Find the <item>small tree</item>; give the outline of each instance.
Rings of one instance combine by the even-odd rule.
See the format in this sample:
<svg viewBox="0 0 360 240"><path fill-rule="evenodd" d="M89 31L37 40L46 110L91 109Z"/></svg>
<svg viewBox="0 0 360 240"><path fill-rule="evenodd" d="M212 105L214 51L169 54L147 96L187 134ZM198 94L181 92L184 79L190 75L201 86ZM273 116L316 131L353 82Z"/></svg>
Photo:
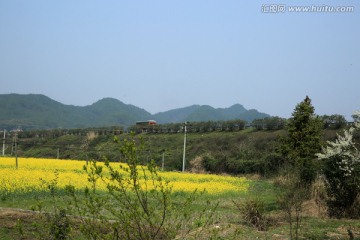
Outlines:
<svg viewBox="0 0 360 240"><path fill-rule="evenodd" d="M326 178L326 185L327 193L330 197L327 203L330 217L340 217L360 218L360 203L358 202L360 197L360 153L353 140L354 131L360 128L359 118L355 118L355 124L348 130L344 130L343 135L337 134L337 138L334 142L328 141L328 145L323 149L321 153L317 154L318 158L324 162L323 168L323 172ZM360 116L358 111L355 116Z"/></svg>
<svg viewBox="0 0 360 240"><path fill-rule="evenodd" d="M342 128L346 126L347 122L344 116L338 114L334 114L329 116L327 115L320 116L323 122L323 124L325 129L338 129Z"/></svg>
<svg viewBox="0 0 360 240"><path fill-rule="evenodd" d="M89 185L84 192L84 197L79 196L71 185L67 189L72 199L69 204L76 215L80 215L83 223L81 229L84 235L89 239L136 239L140 240L169 239L174 239L179 233L179 231L185 232L184 228L189 227L190 219L195 216L191 213L190 205L196 200L197 192L190 193L185 199L178 201L174 201L172 193L172 188L169 182L162 179L153 161L146 166L140 165L140 160L138 154L142 150L143 144L139 144L134 137L122 141L120 149L126 162L126 165L119 165L111 164L107 161L103 164L92 161L83 169L87 172ZM208 204L202 213L198 216L210 220L213 210ZM105 184L107 191L99 190L99 184ZM199 228L210 222L206 221Z"/></svg>
<svg viewBox="0 0 360 240"><path fill-rule="evenodd" d="M287 160L289 167L295 168L299 174L299 180L305 184L310 185L314 180L316 176L317 168L315 160L315 154L321 150L322 122L319 117L315 115L314 108L311 103L311 99L307 96L302 102L297 105L286 127L288 134L283 140L283 143L280 150Z"/></svg>
<svg viewBox="0 0 360 240"><path fill-rule="evenodd" d="M280 191L277 196L277 201L286 215L286 219L289 224L290 239L299 239L299 229L300 231L303 209L303 203L306 199L308 190L306 184L304 185L298 178L300 174L293 173L289 173L277 179L275 183L279 188Z"/></svg>
<svg viewBox="0 0 360 240"><path fill-rule="evenodd" d="M282 143L280 147L280 151L285 159L285 170L282 177L280 177L279 185L281 192L278 200L286 213L289 224L290 234L291 239L298 239L298 229L299 231L301 221L303 208L302 207L304 201L308 198L310 191L310 186L315 179L317 170L317 166L314 160L316 158L315 154L321 149L321 140L322 122L314 113L314 107L312 106L310 98L307 96L302 102L297 105L293 113L286 126L286 130L288 131L288 135L282 139Z"/></svg>

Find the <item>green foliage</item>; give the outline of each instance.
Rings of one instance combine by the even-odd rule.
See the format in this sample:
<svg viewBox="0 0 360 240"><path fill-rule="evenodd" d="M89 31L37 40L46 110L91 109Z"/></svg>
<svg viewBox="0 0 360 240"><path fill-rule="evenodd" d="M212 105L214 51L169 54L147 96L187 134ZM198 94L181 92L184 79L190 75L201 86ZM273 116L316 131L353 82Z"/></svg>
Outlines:
<svg viewBox="0 0 360 240"><path fill-rule="evenodd" d="M15 227L19 232L20 235L23 239L24 235L24 231L23 222L21 219L17 219L17 221Z"/></svg>
<svg viewBox="0 0 360 240"><path fill-rule="evenodd" d="M186 167L190 166L189 162L199 156L210 155L212 159L204 159L207 165L206 170L212 172L223 172L231 174L244 173L260 173L268 176L275 175L278 169L284 168L287 155L276 153L275 150L282 143L277 140L286 134L285 130L273 131L254 131L252 128L239 131L214 131L206 133L202 132L189 132L187 136ZM18 148L20 157L49 157L56 158L59 148L59 155L61 159L96 159L101 162L105 157L110 161L124 161L119 152L117 144L113 140L115 136L121 139L127 138L128 134L124 133L116 135L114 128L93 129L74 129L61 131L61 136L57 136L53 131L25 131L19 134L19 143ZM144 138L146 145L144 151L139 153L144 163L153 159L158 166L162 166L162 150L165 149L165 170L181 170L182 166L183 143L184 137L183 133L175 133L173 134L138 134L134 138ZM324 132L323 140L335 140L335 130L326 129ZM360 142L360 134L355 131L354 136L354 142ZM94 138L88 139L87 134L94 132ZM10 155L11 147L8 147L5 153ZM228 163L225 166L225 159ZM243 165L246 171L242 170Z"/></svg>
<svg viewBox="0 0 360 240"><path fill-rule="evenodd" d="M263 167L264 174L266 177L275 176L278 174L279 174L280 170L283 169L284 162L284 158L280 155L276 153L269 153L264 156L262 160L264 166Z"/></svg>
<svg viewBox="0 0 360 240"><path fill-rule="evenodd" d="M0 109L2 110L0 118L0 129L6 129L11 130L19 127L24 130L37 129L78 128L113 126L123 126L128 127L132 125L137 121L143 120L154 119L160 123L169 123L189 121L211 121L241 119L250 122L256 118L260 118L269 117L269 115L253 109L247 110L239 104L234 105L228 108L220 108L216 109L212 107L195 105L189 107L177 109L153 115L141 108L129 104L125 104L118 100L110 98L104 98L91 105L83 107L62 104L51 99L43 95L33 94L26 95L14 94L0 94Z"/></svg>
<svg viewBox="0 0 360 240"><path fill-rule="evenodd" d="M127 166L120 165L120 169L116 168L106 160L104 167L95 161L91 161L89 166L83 166L88 175L88 180L91 187L85 189L83 199L79 198L75 193L75 189L69 186L68 191L73 200L71 204L78 215L82 216L83 225L81 229L87 238L92 239L173 239L182 230L189 228L189 219L194 217L189 208L197 198L197 193L195 192L179 202L173 200L171 186L158 175L156 166L152 160L146 167L140 165L140 160L137 153L142 151L143 145L133 138L122 140L121 152L126 160ZM211 206L207 205L202 214L197 219L206 219L206 221L196 222L196 227L202 227L207 224L211 218ZM101 183L105 184L107 189L106 193L99 191L97 186Z"/></svg>
<svg viewBox="0 0 360 240"><path fill-rule="evenodd" d="M33 206L34 210L38 210L40 213L40 217L45 220L41 227L40 225L34 224L36 234L39 239L51 239L62 240L69 239L71 231L71 223L67 213L66 209L59 206L58 198L59 196L57 184L58 182L59 173L56 170L54 179L47 181L40 179L44 188L49 190L51 202L51 211L44 211L43 206L43 202L36 196L37 200L37 204L36 208ZM46 231L43 230L45 227Z"/></svg>
<svg viewBox="0 0 360 240"><path fill-rule="evenodd" d="M268 118L258 119L254 119L251 124L252 126L258 130L279 130L284 128L285 127L286 119L285 119L278 117L266 117Z"/></svg>
<svg viewBox="0 0 360 240"><path fill-rule="evenodd" d="M191 122L187 127L187 133L207 133L217 131L227 131L232 132L244 130L246 122L244 120L236 119L232 120L205 121ZM129 127L129 130L138 133L144 133L142 132L151 133L184 133L184 123L169 123L167 124L160 124L143 126L143 125L138 126L138 125Z"/></svg>
<svg viewBox="0 0 360 240"><path fill-rule="evenodd" d="M62 104L51 99L43 95L33 94L26 95L14 94L2 94L0 97L0 109L3 109L0 119L0 123L1 129L6 128L9 130L20 127L23 129L44 129L67 128L82 128L91 127L114 126L116 125L129 126L139 119L151 117L151 114L142 109L131 105L125 104L118 100L109 98L101 100L89 106L82 107Z"/></svg>
<svg viewBox="0 0 360 240"><path fill-rule="evenodd" d="M66 211L65 209L61 209L58 211L51 215L49 213L48 216L50 223L50 236L53 236L53 238L59 240L63 240L68 239L71 229L70 225L70 221L67 215L66 216Z"/></svg>
<svg viewBox="0 0 360 240"><path fill-rule="evenodd" d="M228 108L214 108L210 106L204 105L193 105L188 107L171 110L164 112L155 114L152 118L156 120L160 123L176 123L188 121L192 122L213 121L225 121L229 120L240 119L244 121L250 122L254 119L259 118L269 117L269 114L261 113L254 109L246 110L241 104L236 104Z"/></svg>
<svg viewBox="0 0 360 240"><path fill-rule="evenodd" d="M257 230L262 231L266 231L268 227L265 209L265 203L263 200L257 199L253 199L249 198L251 199L247 199L242 203L240 204L234 201L233 202L240 212L245 222L255 227Z"/></svg>
<svg viewBox="0 0 360 240"><path fill-rule="evenodd" d="M261 160L249 160L239 159L237 160L233 159L229 159L225 162L226 166L226 172L230 172L236 174L252 174L250 173L264 174L264 162Z"/></svg>
<svg viewBox="0 0 360 240"><path fill-rule="evenodd" d="M323 149L322 153L318 154L319 159L321 159L323 163L323 173L326 178L326 188L329 198L327 202L328 212L331 217L344 218L342 217L353 218L360 218L360 151L357 149L353 140L353 136L355 128L351 127L349 130L345 130L343 136L339 134L334 142L328 142L328 146Z"/></svg>
<svg viewBox="0 0 360 240"><path fill-rule="evenodd" d="M221 172L224 167L220 165L223 165L223 159L219 158L215 158L210 154L205 154L207 155L203 156L203 160L202 164L203 164L206 171L215 172Z"/></svg>
<svg viewBox="0 0 360 240"><path fill-rule="evenodd" d="M329 116L328 115L324 115L320 117L323 122L323 125L324 129L340 129L346 126L347 124L347 122L344 116L338 114L334 114Z"/></svg>
<svg viewBox="0 0 360 240"><path fill-rule="evenodd" d="M277 196L278 200L278 204L281 206L287 217L286 219L289 224L290 239L298 239L299 235L300 223L301 223L303 208L303 203L308 197L308 185L301 180L299 174L295 172L288 172L277 179L275 183L279 190L280 190Z"/></svg>
<svg viewBox="0 0 360 240"><path fill-rule="evenodd" d="M220 156L213 157L213 156L208 154L203 157L203 165L206 171L217 173L221 173L225 172L233 174L251 174L255 173L263 175L268 169L266 169L266 164L264 159L257 160L249 159L250 160L244 159L237 159L228 157Z"/></svg>
<svg viewBox="0 0 360 240"><path fill-rule="evenodd" d="M56 150L48 147L44 147L40 149L30 149L24 153L24 157L28 157L49 158L56 158Z"/></svg>
<svg viewBox="0 0 360 240"><path fill-rule="evenodd" d="M306 97L302 102L297 105L286 127L288 133L287 137L283 139L281 148L280 149L282 154L286 157L289 167L296 168L302 182L310 185L315 179L318 167L315 161L315 154L320 151L321 147L322 131L322 123L319 117L314 114L314 107L312 106L310 98L306 96Z"/></svg>

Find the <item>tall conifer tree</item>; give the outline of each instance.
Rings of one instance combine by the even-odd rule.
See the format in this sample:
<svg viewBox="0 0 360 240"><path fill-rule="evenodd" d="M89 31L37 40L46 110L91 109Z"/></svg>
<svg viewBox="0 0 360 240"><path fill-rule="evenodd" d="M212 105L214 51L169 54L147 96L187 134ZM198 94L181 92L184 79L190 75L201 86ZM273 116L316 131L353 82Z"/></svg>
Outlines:
<svg viewBox="0 0 360 240"><path fill-rule="evenodd" d="M309 184L315 179L317 169L316 158L315 154L321 150L322 126L322 122L320 118L315 115L315 110L311 103L311 100L307 95L306 98L296 106L292 115L292 118L290 118L286 127L288 134L286 138L284 139L282 147L282 152L287 160L288 165L299 173L299 180L304 183Z"/></svg>

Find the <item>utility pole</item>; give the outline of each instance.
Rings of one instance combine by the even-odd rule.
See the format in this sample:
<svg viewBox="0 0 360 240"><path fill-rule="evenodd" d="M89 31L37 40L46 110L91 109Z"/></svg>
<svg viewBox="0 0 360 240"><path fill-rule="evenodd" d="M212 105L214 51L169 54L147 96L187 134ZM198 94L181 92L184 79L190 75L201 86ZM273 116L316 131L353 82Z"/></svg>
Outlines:
<svg viewBox="0 0 360 240"><path fill-rule="evenodd" d="M182 168L182 172L185 172L185 164L186 156L185 158L186 154L186 140L187 126L188 122L186 121L185 120L184 127L184 140L183 155L183 161Z"/></svg>
<svg viewBox="0 0 360 240"><path fill-rule="evenodd" d="M165 150L162 150L162 171L164 171L164 156Z"/></svg>
<svg viewBox="0 0 360 240"><path fill-rule="evenodd" d="M5 154L5 147L6 133L6 129L4 129L3 144L2 152L2 156L6 155Z"/></svg>
<svg viewBox="0 0 360 240"><path fill-rule="evenodd" d="M17 147L17 132L15 132L15 151L16 165L16 169L18 169L18 162Z"/></svg>
<svg viewBox="0 0 360 240"><path fill-rule="evenodd" d="M88 164L88 159L89 147L89 143L88 139L85 140L85 144L86 158L86 167Z"/></svg>
<svg viewBox="0 0 360 240"><path fill-rule="evenodd" d="M12 141L13 139L11 151L11 156L13 156L15 143L15 136L13 136Z"/></svg>

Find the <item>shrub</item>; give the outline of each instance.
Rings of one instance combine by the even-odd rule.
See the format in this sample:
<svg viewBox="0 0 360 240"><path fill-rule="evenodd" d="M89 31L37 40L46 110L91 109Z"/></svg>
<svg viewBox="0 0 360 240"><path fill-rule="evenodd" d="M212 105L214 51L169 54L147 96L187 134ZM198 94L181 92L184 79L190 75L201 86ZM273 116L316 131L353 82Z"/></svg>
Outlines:
<svg viewBox="0 0 360 240"><path fill-rule="evenodd" d="M279 187L278 200L277 198L278 203L282 208L285 211L289 225L290 239L298 239L299 235L299 231L302 217L303 207L303 203L308 197L308 188L307 184L302 182L300 177L300 173L295 171L289 171L278 178L274 184Z"/></svg>
<svg viewBox="0 0 360 240"><path fill-rule="evenodd" d="M327 212L327 203L329 199L329 197L326 190L326 180L324 176L322 175L316 179L311 188L311 197L315 202L318 208L318 211L319 215L325 215L323 214Z"/></svg>
<svg viewBox="0 0 360 240"><path fill-rule="evenodd" d="M344 135L337 135L337 139L333 142L328 141L328 146L323 149L322 153L317 154L318 158L323 161L323 172L326 178L326 188L329 199L327 202L329 216L339 218L345 217L354 218L360 218L360 212L354 210L359 208L359 203L357 200L360 195L360 154L353 140L353 134L356 128L352 127L348 130L344 130Z"/></svg>
<svg viewBox="0 0 360 240"><path fill-rule="evenodd" d="M50 236L52 236L55 238L53 239L62 240L68 239L71 229L70 225L70 221L67 215L66 214L66 210L64 209L59 209L61 210L57 211L53 214L47 214L47 217L50 224Z"/></svg>
<svg viewBox="0 0 360 240"><path fill-rule="evenodd" d="M279 170L283 167L284 162L284 158L278 154L274 153L273 153L266 155L263 159L264 168L263 166L265 176L266 175L270 175L270 176L278 174Z"/></svg>
<svg viewBox="0 0 360 240"><path fill-rule="evenodd" d="M256 228L257 230L262 231L266 231L267 229L267 219L265 215L265 202L259 199L246 199L244 203L240 204L233 201L233 202L240 212L244 220L248 223Z"/></svg>
<svg viewBox="0 0 360 240"><path fill-rule="evenodd" d="M217 173L225 171L224 170L224 160L226 160L226 157L220 157L222 156L215 157L210 154L206 154L203 158L203 165L206 171Z"/></svg>
<svg viewBox="0 0 360 240"><path fill-rule="evenodd" d="M226 172L234 174L242 174L257 173L263 175L264 173L264 161L262 160L256 160L238 159L234 159L228 158L225 163L226 167Z"/></svg>
<svg viewBox="0 0 360 240"><path fill-rule="evenodd" d="M203 156L199 156L195 157L192 161L191 159L190 163L191 168L190 172L197 173L205 173L205 170L203 164Z"/></svg>
<svg viewBox="0 0 360 240"><path fill-rule="evenodd" d="M38 202L37 206L31 208L37 209L40 213L41 218L45 217L45 223L41 226L35 223L33 225L35 228L36 235L38 235L37 238L42 239L53 239L62 240L69 239L72 228L71 227L71 222L67 214L66 209L59 207L59 202L57 201L60 193L59 194L58 181L59 175L58 171L53 172L55 176L52 180L48 181L41 179L41 183L44 189L48 189L50 194L52 207L52 212L43 212L43 203L36 195L36 199ZM41 229L45 227L49 231L43 232Z"/></svg>
<svg viewBox="0 0 360 240"><path fill-rule="evenodd" d="M89 239L139 239L143 240L152 239L174 239L178 234L180 230L184 231L189 226L190 218L195 218L191 212L190 207L197 198L197 191L185 196L183 200L173 199L172 191L172 187L158 175L157 168L152 160L146 167L139 165L140 161L137 153L141 151L143 145L136 142L133 137L122 141L121 151L127 164L118 166L121 168L115 168L115 165L106 161L104 165L92 160L84 169L87 173L90 187L85 188L84 194L84 198L79 198L74 187L70 186L67 189L72 199L71 205L76 214L81 216L82 224L81 232ZM206 213L212 213L211 205L207 205L203 212L202 218L208 219L212 218ZM108 191L104 192L97 189L99 184L105 184ZM204 221L205 225L210 221Z"/></svg>

